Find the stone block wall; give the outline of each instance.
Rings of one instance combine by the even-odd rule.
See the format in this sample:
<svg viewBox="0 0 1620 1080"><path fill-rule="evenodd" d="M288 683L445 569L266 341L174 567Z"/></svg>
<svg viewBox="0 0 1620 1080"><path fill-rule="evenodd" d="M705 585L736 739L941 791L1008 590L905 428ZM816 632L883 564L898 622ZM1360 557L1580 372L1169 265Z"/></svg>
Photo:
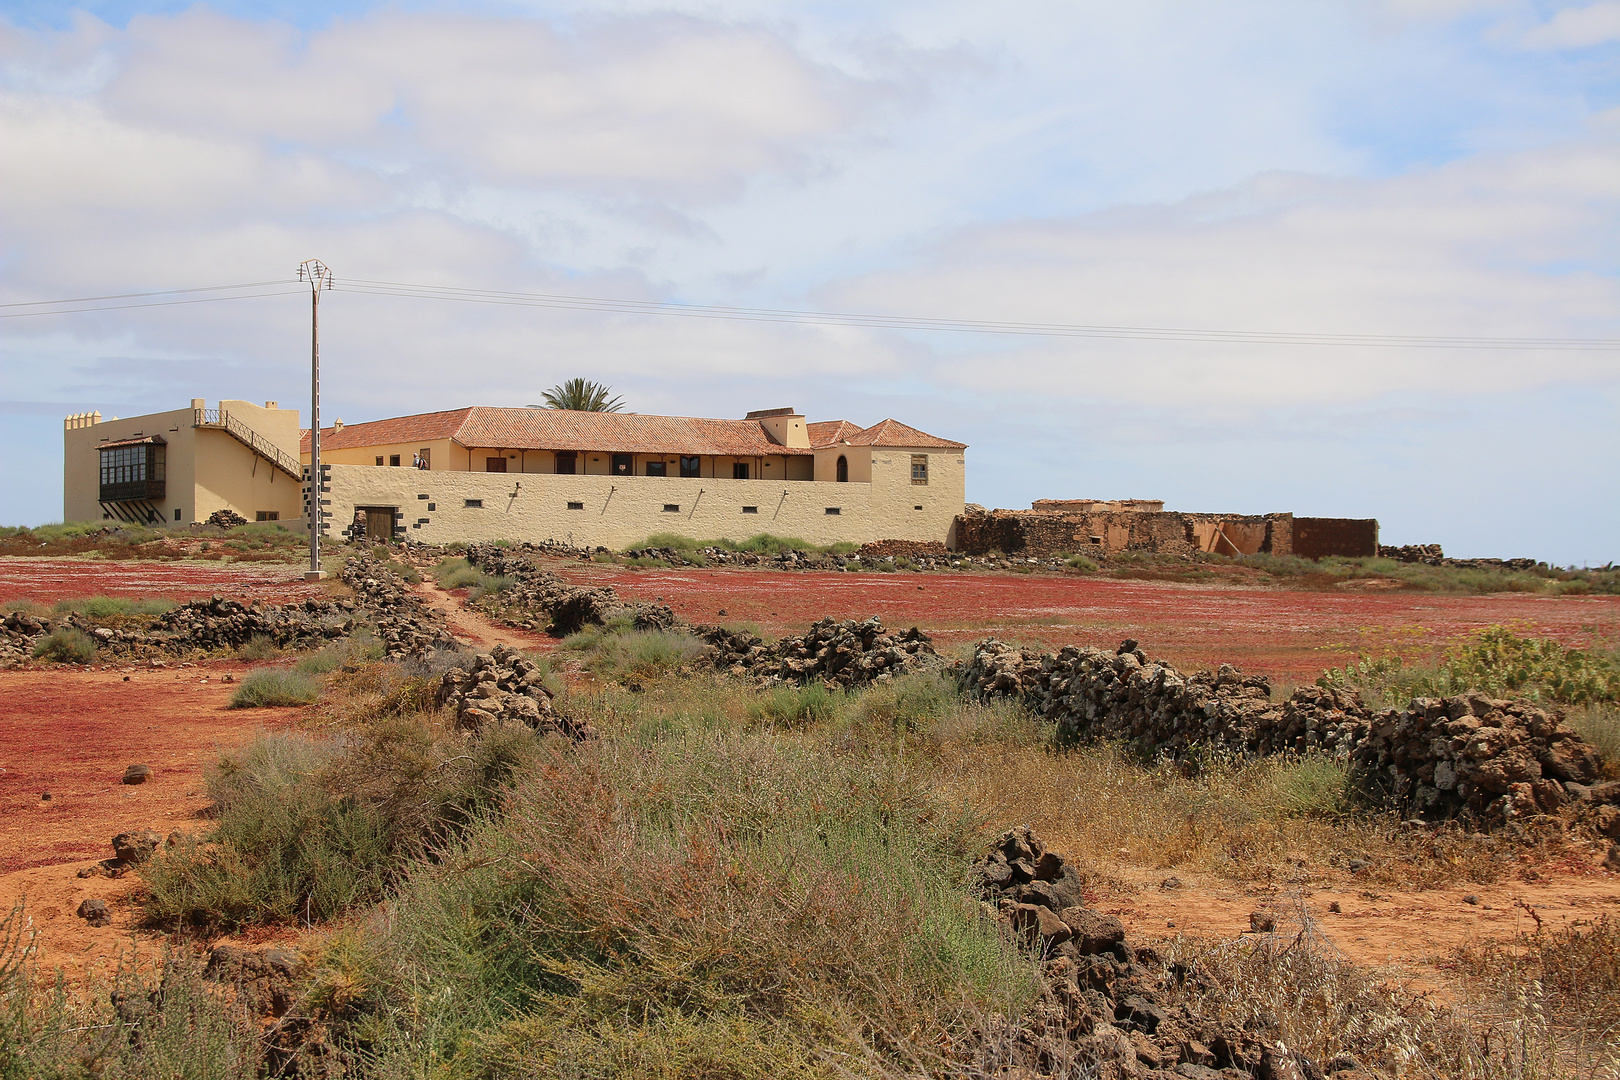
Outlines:
<svg viewBox="0 0 1620 1080"><path fill-rule="evenodd" d="M1293 520L1290 514L1254 515L1230 515L1163 512L1108 511L1098 512L1039 510L1002 510L962 515L955 524L956 549L968 555L982 555L991 551L1036 556L1064 553L1111 554L1131 551L1184 555L1199 551L1215 551L1226 554L1293 554Z"/></svg>
<svg viewBox="0 0 1620 1080"><path fill-rule="evenodd" d="M1295 518L1293 524L1293 553L1303 558L1319 559L1330 556L1355 557L1373 557L1379 555L1378 522L1372 519Z"/></svg>

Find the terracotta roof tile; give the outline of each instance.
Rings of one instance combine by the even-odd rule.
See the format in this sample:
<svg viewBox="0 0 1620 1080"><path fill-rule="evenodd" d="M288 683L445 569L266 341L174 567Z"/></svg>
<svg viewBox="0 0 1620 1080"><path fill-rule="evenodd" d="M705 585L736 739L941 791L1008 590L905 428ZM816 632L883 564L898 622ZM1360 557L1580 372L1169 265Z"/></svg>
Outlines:
<svg viewBox="0 0 1620 1080"><path fill-rule="evenodd" d="M938 438L890 418L847 438L850 444L886 447L949 449L965 449L967 444Z"/></svg>
<svg viewBox="0 0 1620 1080"><path fill-rule="evenodd" d="M474 408L467 408L406 416L343 426L341 430L330 428L322 428L322 449L349 449L380 445L422 442L457 437L456 433ZM302 432L301 451L310 452L311 439L307 429Z"/></svg>
<svg viewBox="0 0 1620 1080"><path fill-rule="evenodd" d="M322 449L347 449L449 439L465 447L523 450L560 450L729 456L808 456L808 450L785 447L772 439L759 420L716 419L542 409L477 406L348 425L322 430ZM963 448L965 444L939 439L890 419L865 430L842 420L808 424L811 447L824 449L843 439L854 445L932 448ZM304 431L301 439L303 450L309 452L309 432Z"/></svg>

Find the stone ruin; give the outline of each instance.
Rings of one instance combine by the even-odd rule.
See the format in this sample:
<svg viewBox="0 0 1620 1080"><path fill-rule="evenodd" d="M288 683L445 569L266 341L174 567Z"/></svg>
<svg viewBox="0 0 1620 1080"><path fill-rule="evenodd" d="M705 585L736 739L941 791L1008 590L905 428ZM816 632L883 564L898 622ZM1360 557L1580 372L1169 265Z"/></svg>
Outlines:
<svg viewBox="0 0 1620 1080"><path fill-rule="evenodd" d="M1405 707L1374 711L1353 690L1304 686L1282 702L1274 701L1266 678L1245 675L1229 665L1188 676L1165 662L1150 661L1133 640L1114 651L1068 646L1054 654L1016 648L992 639L979 642L956 674L964 690L980 698L1015 697L1058 726L1060 736L1075 740L1114 739L1145 755L1185 758L1206 750L1246 755L1315 751L1346 761L1355 780L1406 811L1431 820L1455 819L1484 828L1555 811L1570 803L1591 811L1620 801L1620 783L1602 784L1602 755L1563 722L1562 714L1524 701L1502 701L1477 694L1415 699Z"/></svg>
<svg viewBox="0 0 1620 1080"><path fill-rule="evenodd" d="M1040 959L1043 996L1016 1029L985 1032L985 1073L993 1075L1081 1075L1112 1080L1223 1080L1235 1076L1288 1080L1319 1080L1324 1074L1311 1059L1288 1050L1264 1021L1243 1026L1210 1021L1178 1001L1183 990L1207 983L1209 976L1192 966L1166 961L1154 948L1132 946L1119 919L1086 906L1082 880L1063 856L1046 848L1027 826L1007 831L972 871L985 909ZM1349 1059L1327 1063L1337 1080L1370 1076Z"/></svg>
<svg viewBox="0 0 1620 1080"><path fill-rule="evenodd" d="M492 602L509 621L527 630L545 629L558 636L566 636L593 625L603 625L616 618L627 615L638 629L670 629L679 622L673 611L663 604L640 604L622 600L611 586L575 586L537 564L531 551L492 543L469 544L464 554L470 564L488 574L510 578L511 582Z"/></svg>

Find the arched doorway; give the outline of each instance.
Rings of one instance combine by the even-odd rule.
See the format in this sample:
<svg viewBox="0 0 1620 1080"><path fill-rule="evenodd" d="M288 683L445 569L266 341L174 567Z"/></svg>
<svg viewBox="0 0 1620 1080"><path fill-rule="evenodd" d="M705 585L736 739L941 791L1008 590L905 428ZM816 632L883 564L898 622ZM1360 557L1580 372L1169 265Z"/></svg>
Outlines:
<svg viewBox="0 0 1620 1080"><path fill-rule="evenodd" d="M848 482L848 464L846 456L840 455L837 460L836 465L836 482Z"/></svg>

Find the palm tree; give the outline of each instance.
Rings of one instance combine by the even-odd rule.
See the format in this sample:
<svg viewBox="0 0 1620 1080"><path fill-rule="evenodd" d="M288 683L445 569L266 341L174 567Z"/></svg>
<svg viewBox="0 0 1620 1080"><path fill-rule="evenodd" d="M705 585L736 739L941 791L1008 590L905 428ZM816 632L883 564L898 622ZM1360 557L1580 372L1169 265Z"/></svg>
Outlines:
<svg viewBox="0 0 1620 1080"><path fill-rule="evenodd" d="M580 378L573 378L542 393L547 408L563 410L602 412L619 412L624 404L621 397L612 395L611 386Z"/></svg>

